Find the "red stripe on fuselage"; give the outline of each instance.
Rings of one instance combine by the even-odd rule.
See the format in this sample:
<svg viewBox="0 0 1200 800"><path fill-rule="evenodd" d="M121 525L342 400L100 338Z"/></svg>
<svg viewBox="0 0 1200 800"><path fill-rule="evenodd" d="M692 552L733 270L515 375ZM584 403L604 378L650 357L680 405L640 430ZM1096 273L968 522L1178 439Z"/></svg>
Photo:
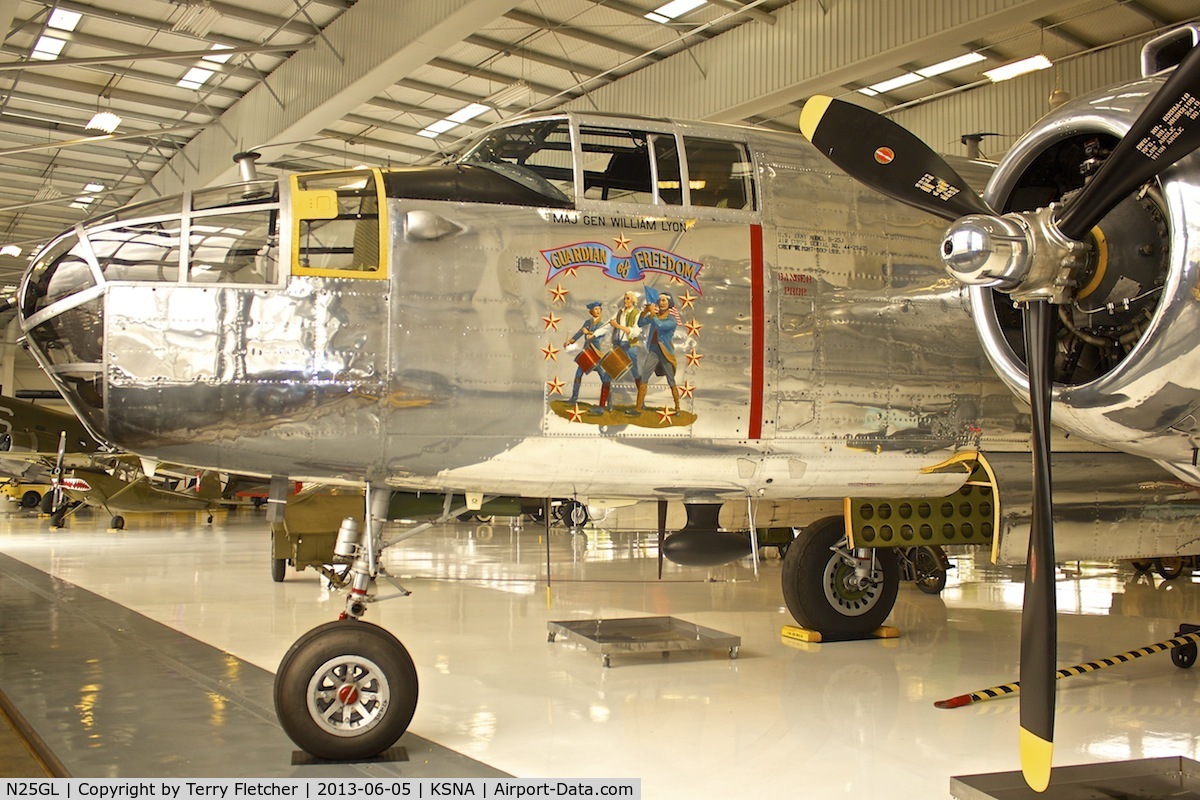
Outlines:
<svg viewBox="0 0 1200 800"><path fill-rule="evenodd" d="M764 388L764 360L765 338L764 324L765 306L765 292L763 268L763 238L762 225L750 225L752 315L751 322L752 338L750 404L750 412L748 438L753 439L760 439L762 435Z"/></svg>

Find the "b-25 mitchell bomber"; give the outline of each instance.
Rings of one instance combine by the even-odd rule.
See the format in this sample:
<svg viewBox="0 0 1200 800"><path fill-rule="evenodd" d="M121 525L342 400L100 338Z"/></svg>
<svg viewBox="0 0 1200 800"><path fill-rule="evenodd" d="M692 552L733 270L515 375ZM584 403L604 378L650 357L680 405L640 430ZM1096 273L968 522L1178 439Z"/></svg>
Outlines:
<svg viewBox="0 0 1200 800"><path fill-rule="evenodd" d="M799 136L733 126L563 112L513 120L482 133L453 164L303 173L196 190L96 217L52 240L34 260L20 290L20 317L31 351L87 425L109 442L155 460L270 478L280 489L295 480L366 486L363 524L343 522L336 551L350 562L345 618L311 630L293 645L278 668L275 698L282 725L297 744L320 758L363 759L387 748L406 730L418 698L416 669L399 640L362 619L385 545L384 528L418 492L460 497L470 510L494 498L630 499L685 504L688 522L665 540L664 552L682 564L713 565L749 555L754 537L720 528L722 508L745 512L751 535L762 519L803 528L782 566L784 599L798 622L833 639L866 636L888 617L900 580L894 546L989 542L997 561L1023 562L1032 519L1049 507L1032 492L1021 323L1005 295L950 279L939 260L944 223L857 184ZM1056 422L1095 443L1069 452L1055 439L1055 531L1060 559L1176 555L1194 542L1197 326L1194 162L1128 184L1094 227L1092 257L1081 257L1058 319ZM1163 83L1154 76L1099 99L1080 99L1043 120L996 170L983 200L922 161L914 191L976 198L971 210L1043 206L1084 185ZM1045 418L1035 424L1039 457L1049 452ZM890 160L911 171L908 152L896 145ZM982 185L987 168L955 162ZM1166 58L1180 47L1175 39L1154 51Z"/></svg>

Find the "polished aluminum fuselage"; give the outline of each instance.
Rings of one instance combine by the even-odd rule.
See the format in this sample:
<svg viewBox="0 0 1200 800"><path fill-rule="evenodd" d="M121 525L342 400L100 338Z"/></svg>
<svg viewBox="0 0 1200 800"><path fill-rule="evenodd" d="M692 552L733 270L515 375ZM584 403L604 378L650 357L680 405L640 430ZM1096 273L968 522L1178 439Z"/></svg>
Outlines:
<svg viewBox="0 0 1200 800"><path fill-rule="evenodd" d="M384 280L294 274L285 261L275 285L108 280L97 273L94 287L24 314L33 349L83 418L101 437L144 456L220 470L326 481L377 482L412 490L452 489L531 496L818 497L945 494L961 483L962 475L925 471L982 439L1019 442L1024 412L988 367L964 305L964 294L935 263L942 223L868 192L829 168L800 137L719 126L639 121L639 125L742 141L753 155L757 210L635 205L577 198L572 209L387 198L388 275ZM569 403L579 350L566 342L589 316L587 304L599 300L606 320L616 312L626 291L652 286L675 297L677 413L665 378L651 374L639 418L623 418L638 392L628 375L612 383L615 412L589 416L601 388L597 370L584 374L577 403ZM637 281L594 266L568 267L597 244L643 268ZM280 253L292 252L289 185L282 182ZM70 341L71 356L55 358L39 325ZM424 235L431 218L449 234Z"/></svg>

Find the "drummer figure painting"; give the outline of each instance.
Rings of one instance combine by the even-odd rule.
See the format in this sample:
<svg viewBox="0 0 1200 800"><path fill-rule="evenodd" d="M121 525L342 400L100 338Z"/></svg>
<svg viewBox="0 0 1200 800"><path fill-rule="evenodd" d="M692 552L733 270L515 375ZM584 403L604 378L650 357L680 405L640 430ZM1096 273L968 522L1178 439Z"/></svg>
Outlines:
<svg viewBox="0 0 1200 800"><path fill-rule="evenodd" d="M574 335L565 341L564 346L569 346L582 339L582 349L576 359L577 369L569 403L573 404L577 403L583 376L594 370L601 361L600 338L602 334L609 326L609 322L602 319L603 304L597 300L586 304L590 315ZM598 415L611 407L611 379L603 369L598 372L602 384L599 402L588 413Z"/></svg>

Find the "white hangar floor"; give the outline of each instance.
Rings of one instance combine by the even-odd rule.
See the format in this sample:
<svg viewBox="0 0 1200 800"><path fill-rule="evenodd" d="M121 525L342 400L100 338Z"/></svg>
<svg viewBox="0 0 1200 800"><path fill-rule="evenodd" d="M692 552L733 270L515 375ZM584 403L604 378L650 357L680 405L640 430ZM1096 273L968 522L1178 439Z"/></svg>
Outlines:
<svg viewBox="0 0 1200 800"><path fill-rule="evenodd" d="M950 776L1017 770L1017 702L1011 697L940 711L933 702L1017 679L1020 576L959 555L944 593L934 597L905 584L891 619L901 638L814 645L785 640L778 559L764 558L757 577L750 562L708 570L667 565L663 581L656 580L655 534L553 531L549 537L550 587L544 529L535 524L443 525L387 552L390 568L413 595L375 604L367 618L388 628L408 646L421 678L420 703L402 742L409 760L361 765L293 766L293 747L273 717L270 678L285 650L305 630L335 618L344 605L313 572L289 573L282 584L270 580L267 524L261 511L220 512L210 526L201 515L131 515L126 531L106 532L107 515L82 513L57 532L28 511L0 515L0 687L75 777L605 777L640 778L645 798L738 797L753 785L755 798L842 797L932 798L949 796ZM1059 682L1056 765L1174 756L1200 758L1200 671L1178 669L1165 653ZM1200 623L1200 584L1185 576L1169 583L1123 566L1084 564L1058 571L1061 666L1089 661L1171 638L1180 623ZM547 642L548 621L668 615L742 638L736 660L725 650L617 655L606 669L599 655L569 641Z"/></svg>

